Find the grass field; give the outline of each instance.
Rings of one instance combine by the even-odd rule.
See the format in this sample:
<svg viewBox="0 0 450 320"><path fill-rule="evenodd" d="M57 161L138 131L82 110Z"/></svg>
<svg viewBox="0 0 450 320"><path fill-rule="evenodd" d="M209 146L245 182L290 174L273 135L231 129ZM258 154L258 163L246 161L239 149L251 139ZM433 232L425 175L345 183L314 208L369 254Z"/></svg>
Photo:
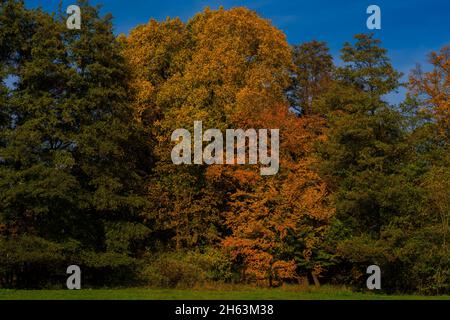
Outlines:
<svg viewBox="0 0 450 320"><path fill-rule="evenodd" d="M388 295L369 293L353 292L347 289L328 287L324 287L319 289L314 288L310 289L296 290L292 288L267 289L249 288L230 290L181 290L159 289L142 289L92 290L68 291L70 290L0 290L0 300L421 300L425 299L430 300L450 300L450 296L443 296L431 297L408 295Z"/></svg>

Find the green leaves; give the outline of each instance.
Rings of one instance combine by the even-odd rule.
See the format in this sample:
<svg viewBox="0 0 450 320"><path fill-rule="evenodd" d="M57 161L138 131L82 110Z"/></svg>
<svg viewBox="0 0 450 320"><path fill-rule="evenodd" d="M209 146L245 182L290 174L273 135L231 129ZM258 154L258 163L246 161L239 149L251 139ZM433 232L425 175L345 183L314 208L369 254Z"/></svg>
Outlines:
<svg viewBox="0 0 450 320"><path fill-rule="evenodd" d="M60 281L69 263L81 266L87 285L116 285L120 280L130 284L141 269L141 278L148 283L169 286L207 281L251 281L274 286L306 276L358 284L369 264L381 265L386 290L418 290L424 293L449 292L449 226L448 113L448 47L430 56L435 69L425 74L418 71L411 77L411 92L401 108L389 105L383 98L400 87L400 74L391 65L386 51L372 35L355 35L355 42L344 44L341 67L334 66L326 44L315 41L290 48L284 34L254 12L243 8L206 10L184 24L180 19L153 20L132 30L129 36L114 37L111 15L103 16L86 1L79 1L84 16L81 30L67 30L63 16L57 18L40 10L25 8L21 0L2 0L0 8L0 285L11 287L42 287ZM170 133L200 120L209 128L280 128L281 138L281 169L279 175L264 180L253 167L174 166L170 160Z"/></svg>
<svg viewBox="0 0 450 320"><path fill-rule="evenodd" d="M137 209L146 206L144 180L151 167L147 165L150 159L140 162L144 154L150 158L146 136L141 134L142 130L133 120L133 113L128 97L127 68L120 53L120 46L112 32L111 17L99 17L97 9L89 6L87 2L82 2L83 16L83 28L79 31L67 30L64 19L56 20L53 16L38 10L27 10L18 2L9 0L7 5L0 10L7 11L1 18L2 28L1 41L7 41L9 30L14 30L23 43L12 42L7 48L2 47L2 75L15 75L17 85L6 92L2 85L0 99L1 104L0 122L2 133L0 139L0 214L7 231L1 234L0 238L11 241L17 237L39 237L57 244L75 240L84 245L78 249L95 256L96 252L116 251L118 247L126 248L125 256L134 254L134 249L126 238L116 238L114 247L107 243L108 231L103 226L113 220L115 224L138 220ZM144 243L148 232L132 238ZM27 20L33 28L23 26ZM35 282L39 281L40 274L36 274ZM17 272L18 279L25 275ZM28 46L24 51L23 44Z"/></svg>
<svg viewBox="0 0 450 320"><path fill-rule="evenodd" d="M355 35L356 44L345 43L343 48L341 57L346 66L337 69L338 77L345 83L352 85L359 89L368 93L374 98L380 98L381 96L391 92L399 87L399 80L402 75L394 70L387 56L387 50L379 46L380 40L374 39L372 34L368 35L362 34Z"/></svg>

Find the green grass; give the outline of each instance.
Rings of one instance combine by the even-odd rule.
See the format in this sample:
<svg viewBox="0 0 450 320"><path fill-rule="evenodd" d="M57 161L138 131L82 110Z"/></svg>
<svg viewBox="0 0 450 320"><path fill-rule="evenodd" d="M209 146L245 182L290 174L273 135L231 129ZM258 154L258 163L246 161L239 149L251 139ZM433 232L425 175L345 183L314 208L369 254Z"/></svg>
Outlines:
<svg viewBox="0 0 450 320"><path fill-rule="evenodd" d="M429 299L450 300L450 296L442 296L430 297L411 295L387 295L371 293L353 292L344 288L324 287L319 289L311 288L303 289L287 288L269 289L245 288L214 290L208 289L192 290L146 289L88 290L73 291L65 290L0 290L0 300L400 300L416 300Z"/></svg>

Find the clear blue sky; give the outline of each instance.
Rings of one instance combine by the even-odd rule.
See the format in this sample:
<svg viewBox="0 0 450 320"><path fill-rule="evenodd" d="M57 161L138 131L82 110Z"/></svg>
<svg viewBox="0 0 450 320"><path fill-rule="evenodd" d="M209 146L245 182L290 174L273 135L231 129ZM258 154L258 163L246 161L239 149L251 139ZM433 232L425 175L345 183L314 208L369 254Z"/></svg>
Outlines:
<svg viewBox="0 0 450 320"><path fill-rule="evenodd" d="M238 6L244 6L256 11L263 17L272 21L274 25L281 29L286 33L289 43L295 44L313 40L326 41L338 63L339 51L345 41L351 41L354 34L370 32L366 26L367 15L366 10L369 5L376 4L382 9L382 29L375 32L376 37L382 40L383 46L387 48L393 63L397 69L407 74L418 62L426 66L426 57L429 52L450 44L450 0L374 0L370 1L362 0L249 0L245 1L229 0L95 0L90 3L103 3L103 12L111 12L114 16L116 33L126 33L137 24L146 23L151 17L161 21L167 17L179 17L185 21L207 6L217 8L222 5L226 8ZM60 0L24 0L29 7L41 6L48 11L56 11ZM390 97L391 102L397 102L402 99L403 93ZM64 6L75 4L76 0L63 0Z"/></svg>

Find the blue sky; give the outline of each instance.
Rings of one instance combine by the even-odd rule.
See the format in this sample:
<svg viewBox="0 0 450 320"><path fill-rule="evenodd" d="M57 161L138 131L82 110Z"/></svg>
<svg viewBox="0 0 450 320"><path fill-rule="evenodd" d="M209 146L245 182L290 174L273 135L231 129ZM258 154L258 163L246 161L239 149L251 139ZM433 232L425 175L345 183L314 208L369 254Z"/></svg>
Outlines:
<svg viewBox="0 0 450 320"><path fill-rule="evenodd" d="M185 21L207 6L214 9L222 5L226 8L238 6L244 6L256 11L263 17L271 20L274 25L285 32L289 43L295 44L313 40L326 41L337 63L339 63L339 51L345 41L351 41L354 34L370 32L366 26L367 15L366 10L369 5L376 4L381 8L382 16L382 29L374 32L377 38L381 39L384 47L388 49L389 55L395 67L406 74L419 62L426 67L426 57L428 53L445 45L450 45L450 0L338 0L334 1L326 0L249 0L245 1L231 0L113 0L94 1L90 3L103 3L103 12L111 12L114 16L116 33L126 33L137 24L146 23L151 17L161 21L167 17L179 17ZM56 11L60 0L24 0L28 7L42 6L46 11ZM392 102L398 102L403 98L403 93L389 97ZM64 0L64 6L75 4L76 0Z"/></svg>

